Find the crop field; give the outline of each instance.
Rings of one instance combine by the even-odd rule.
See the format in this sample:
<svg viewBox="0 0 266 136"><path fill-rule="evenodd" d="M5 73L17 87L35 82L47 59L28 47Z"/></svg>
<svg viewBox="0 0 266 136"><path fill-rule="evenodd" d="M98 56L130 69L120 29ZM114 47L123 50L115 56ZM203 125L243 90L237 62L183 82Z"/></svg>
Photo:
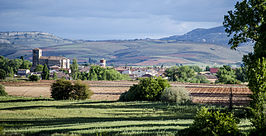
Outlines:
<svg viewBox="0 0 266 136"><path fill-rule="evenodd" d="M8 135L34 135L32 136L41 135L92 135L126 135L175 135L180 130L188 127L193 122L193 118L200 105L178 105L159 102L128 102L106 101L94 101L90 100L74 101L69 100L67 101L55 101L49 98L36 98L24 97L11 96L7 97L0 97L0 126L4 128L3 132ZM241 119L239 126L241 130L245 132L246 130L250 129L250 122L245 119Z"/></svg>
<svg viewBox="0 0 266 136"><path fill-rule="evenodd" d="M242 85L223 85L201 84L187 84L172 82L170 86L183 86L191 93L192 99L194 103L203 103L212 104L227 105L231 102L229 102L231 91L232 93L232 101L234 105L246 105L249 103L250 99L248 96L252 93L246 86ZM114 101L119 99L120 94L128 90L133 84L137 84L137 81L83 81L90 86L90 88L94 93L91 98L91 100L110 100ZM41 97L50 98L50 84L55 81L49 80L48 81L30 82L13 82L15 83L7 82L3 82L9 95L18 96L37 97Z"/></svg>
<svg viewBox="0 0 266 136"><path fill-rule="evenodd" d="M6 90L10 96L6 97L0 97L0 127L4 128L3 133L10 135L96 135L170 135L174 135L180 130L188 127L193 121L194 116L199 108L205 104L210 104L227 105L229 102L229 98L231 91L233 94L233 104L238 105L246 105L250 99L247 96L251 93L245 85L222 85L200 84L193 84L171 83L172 86L184 86L191 93L194 103L200 104L184 105L169 104L160 102L118 102L119 95L128 90L133 84L137 84L137 81L85 81L90 87L94 94L90 100L74 101L75 100L55 101L50 98L50 85L55 81L40 81L38 82L0 82L6 86ZM251 123L245 119L241 119L239 126L241 130L245 132L251 128ZM209 105L209 108L219 109L223 110L225 107Z"/></svg>

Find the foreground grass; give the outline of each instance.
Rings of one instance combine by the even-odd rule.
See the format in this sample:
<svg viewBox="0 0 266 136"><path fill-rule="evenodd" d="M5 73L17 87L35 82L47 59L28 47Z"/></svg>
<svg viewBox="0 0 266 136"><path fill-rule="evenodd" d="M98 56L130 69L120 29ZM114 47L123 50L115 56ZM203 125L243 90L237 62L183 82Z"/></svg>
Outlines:
<svg viewBox="0 0 266 136"><path fill-rule="evenodd" d="M56 135L67 134L90 135L175 135L177 131L188 127L193 122L193 118L199 106L194 105L186 106L179 105L179 106L158 102L125 102L103 101L92 101L88 100L82 101L54 101L51 99L33 98L12 97L0 97L0 126L4 126L4 133L9 134L38 135ZM243 120L240 126L241 126L245 129L251 124L247 121Z"/></svg>

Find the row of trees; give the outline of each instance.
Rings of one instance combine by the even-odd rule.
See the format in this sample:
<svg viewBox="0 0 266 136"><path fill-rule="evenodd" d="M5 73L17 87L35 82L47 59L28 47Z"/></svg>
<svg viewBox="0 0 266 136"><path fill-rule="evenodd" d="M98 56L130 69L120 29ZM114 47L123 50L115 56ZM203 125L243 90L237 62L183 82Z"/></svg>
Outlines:
<svg viewBox="0 0 266 136"><path fill-rule="evenodd" d="M32 65L30 61L26 60L25 61L22 55L20 59L9 59L2 56L0 56L0 71L1 71L0 75L4 75L0 77L2 79L3 79L7 76L8 77L13 77L16 72L17 74L18 69L29 69Z"/></svg>
<svg viewBox="0 0 266 136"><path fill-rule="evenodd" d="M90 67L90 71L88 72L79 72L71 74L73 79L78 80L76 79L85 80L90 80L94 81L103 80L130 80L130 77L128 75L122 74L112 68L105 68L98 66L95 65Z"/></svg>
<svg viewBox="0 0 266 136"><path fill-rule="evenodd" d="M166 69L165 73L166 75L169 79L169 81L187 82L196 83L209 83L209 82L206 78L206 77L201 75L197 75L196 72L198 72L203 71L197 66L179 66L180 67L176 66Z"/></svg>

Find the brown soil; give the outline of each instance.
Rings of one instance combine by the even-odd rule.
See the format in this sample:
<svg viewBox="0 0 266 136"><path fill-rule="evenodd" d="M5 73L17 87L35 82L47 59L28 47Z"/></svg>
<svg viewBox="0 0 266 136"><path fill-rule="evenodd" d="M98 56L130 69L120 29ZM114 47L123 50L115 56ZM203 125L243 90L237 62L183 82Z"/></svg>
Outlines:
<svg viewBox="0 0 266 136"><path fill-rule="evenodd" d="M170 84L173 86L182 86L186 88L192 94L193 102L200 103L222 104L227 105L229 104L229 97L232 90L233 96L233 104L238 105L247 105L250 100L248 96L252 92L244 85L223 85L201 84L192 84L174 83L174 82ZM121 93L127 91L133 84L137 84L137 81L84 81L84 83L89 84L90 88L94 93L91 98L93 100L118 100ZM50 80L48 81L44 81L34 82L1 82L1 84L4 84L6 88L6 92L10 95L18 96L37 97L50 97L50 86L54 81Z"/></svg>

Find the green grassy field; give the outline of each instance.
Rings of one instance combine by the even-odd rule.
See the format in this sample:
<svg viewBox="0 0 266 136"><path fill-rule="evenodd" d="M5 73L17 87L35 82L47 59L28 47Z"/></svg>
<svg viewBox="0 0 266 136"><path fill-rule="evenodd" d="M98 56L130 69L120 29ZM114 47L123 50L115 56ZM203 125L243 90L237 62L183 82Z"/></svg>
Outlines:
<svg viewBox="0 0 266 136"><path fill-rule="evenodd" d="M83 135L175 135L177 131L186 128L193 122L193 118L197 110L201 106L197 105L177 105L158 102L126 102L104 101L93 101L89 100L79 101L55 101L51 99L36 98L14 97L8 96L10 97L0 97L0 125L4 128L3 132L7 134L40 135L60 135L64 134ZM250 128L250 123L248 120L242 119L240 125L241 129L246 130Z"/></svg>

